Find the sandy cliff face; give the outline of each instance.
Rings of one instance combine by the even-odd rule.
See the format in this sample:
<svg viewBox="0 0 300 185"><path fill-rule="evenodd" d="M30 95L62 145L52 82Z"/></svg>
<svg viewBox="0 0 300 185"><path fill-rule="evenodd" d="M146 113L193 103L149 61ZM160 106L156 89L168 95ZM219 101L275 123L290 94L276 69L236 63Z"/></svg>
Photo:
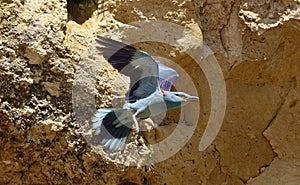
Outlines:
<svg viewBox="0 0 300 185"><path fill-rule="evenodd" d="M148 0L116 1L71 0L67 2L60 0L41 1L37 0L4 0L0 5L0 184L8 184L139 184L250 184L300 184L300 175L300 56L300 2L295 0L270 1L266 0L258 2L252 0L230 1L160 1ZM79 64L88 55L87 61L97 60L97 55L89 49L96 35L106 33L117 27L126 26L131 22L148 20L168 21L184 28L192 24L207 46L212 50L222 70L226 84L227 99L226 112L222 127L214 142L204 151L200 152L198 146L210 115L211 102L209 85L202 69L195 65L192 58L178 49L158 42L141 43L136 46L152 54L170 59L184 69L196 85L200 99L200 117L194 134L186 145L172 157L153 166L139 167L124 167L102 159L101 155L93 150L79 131L80 123L75 118L72 101L75 74ZM110 107L115 95L119 95L126 91L126 81L117 86L112 83L119 75L112 67L104 63L99 73L95 78L96 90L88 86L84 80L76 83L87 86L86 91L95 96L96 107ZM179 111L170 111L162 127L147 135L149 142L156 142L167 136L176 125ZM194 44L187 40L183 43ZM85 113L88 118L92 113Z"/></svg>

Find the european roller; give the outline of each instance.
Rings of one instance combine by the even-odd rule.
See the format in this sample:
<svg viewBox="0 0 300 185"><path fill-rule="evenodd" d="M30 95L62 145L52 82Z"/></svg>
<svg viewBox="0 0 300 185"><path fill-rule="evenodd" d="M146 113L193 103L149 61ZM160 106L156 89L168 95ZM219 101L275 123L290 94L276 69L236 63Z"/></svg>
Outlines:
<svg viewBox="0 0 300 185"><path fill-rule="evenodd" d="M139 119L145 119L165 112L170 109L174 109L179 108L185 105L189 102L198 101L198 97L189 95L183 92L172 92L170 91L173 84L179 75L175 70L160 63L154 59L151 55L144 51L135 48L118 41L99 36L96 39L96 48L113 67L123 74L130 77L130 84L128 92L126 94L127 103L124 104L123 108L117 109L98 109L93 118L92 119L93 125L92 123L93 134L98 136L99 141L104 148L110 151L124 150L127 139L133 128L139 133L140 129L138 122Z"/></svg>

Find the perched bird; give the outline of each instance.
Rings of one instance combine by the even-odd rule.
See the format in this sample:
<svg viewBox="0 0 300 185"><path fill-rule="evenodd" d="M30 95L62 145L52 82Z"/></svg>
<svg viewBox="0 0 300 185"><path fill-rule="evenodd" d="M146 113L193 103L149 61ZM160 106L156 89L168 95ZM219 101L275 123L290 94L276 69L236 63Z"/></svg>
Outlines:
<svg viewBox="0 0 300 185"><path fill-rule="evenodd" d="M98 135L99 141L105 148L111 151L124 150L126 141L133 127L138 132L140 131L138 123L138 119L145 119L151 116L160 114L170 109L174 109L179 108L191 101L198 101L198 97L189 95L183 92L171 92L170 90L174 82L180 76L175 70L156 61L152 56L145 52L120 42L104 37L98 36L96 39L96 48L113 67L123 74L130 77L130 88L126 95L127 102L122 109L98 109L93 118L92 119L92 128L94 131L93 135Z"/></svg>

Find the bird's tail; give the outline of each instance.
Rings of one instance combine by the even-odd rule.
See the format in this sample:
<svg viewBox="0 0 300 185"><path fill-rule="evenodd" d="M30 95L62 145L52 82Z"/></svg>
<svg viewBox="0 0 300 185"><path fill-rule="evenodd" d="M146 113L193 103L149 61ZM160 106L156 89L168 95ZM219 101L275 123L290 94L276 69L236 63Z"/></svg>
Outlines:
<svg viewBox="0 0 300 185"><path fill-rule="evenodd" d="M130 133L132 129L131 127L132 125L131 110L125 109L98 109L94 116L92 120L93 123L92 128L94 131L93 135L97 136L97 139L100 144L104 146L104 148L111 150L109 151L124 150L125 144Z"/></svg>

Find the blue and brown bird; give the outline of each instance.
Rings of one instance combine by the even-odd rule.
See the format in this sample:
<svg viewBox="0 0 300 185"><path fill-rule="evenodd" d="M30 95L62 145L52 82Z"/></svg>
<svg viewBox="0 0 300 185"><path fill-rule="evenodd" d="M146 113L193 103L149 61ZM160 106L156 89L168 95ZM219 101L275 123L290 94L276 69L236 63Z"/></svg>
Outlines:
<svg viewBox="0 0 300 185"><path fill-rule="evenodd" d="M99 141L104 147L110 151L124 150L127 139L133 128L139 133L140 129L139 128L138 119L145 119L165 112L170 109L180 108L189 102L198 101L198 97L189 95L183 92L172 92L170 91L173 84L179 75L175 70L160 63L154 59L151 55L144 51L135 48L131 46L118 41L100 36L96 37L96 48L111 65L121 73L130 77L130 84L128 92L126 94L126 99L127 101L121 109L98 109L93 118L92 119L92 128L94 132L93 134L98 136Z"/></svg>

